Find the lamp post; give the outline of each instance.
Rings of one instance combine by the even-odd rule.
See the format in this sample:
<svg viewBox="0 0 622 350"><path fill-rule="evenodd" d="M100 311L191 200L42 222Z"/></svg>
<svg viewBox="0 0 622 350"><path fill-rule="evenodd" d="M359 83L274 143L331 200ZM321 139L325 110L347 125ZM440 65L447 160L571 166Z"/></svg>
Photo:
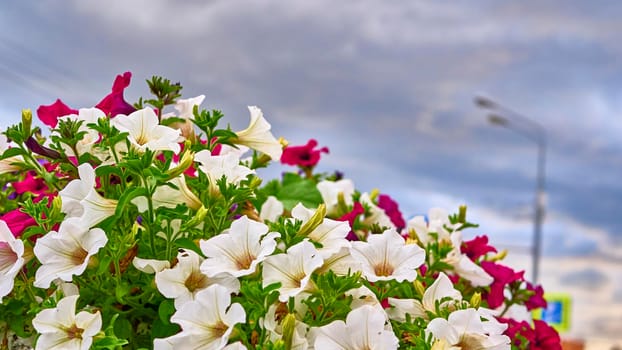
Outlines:
<svg viewBox="0 0 622 350"><path fill-rule="evenodd" d="M545 191L545 171L546 149L546 132L543 126L536 122L485 97L476 97L474 102L479 107L489 111L488 119L491 124L502 126L520 134L535 142L538 148L537 157L536 190L534 201L534 211L533 218L534 224L533 231L532 258L532 275L533 283L537 282L539 275L539 270L542 240L542 225L544 217L546 196Z"/></svg>

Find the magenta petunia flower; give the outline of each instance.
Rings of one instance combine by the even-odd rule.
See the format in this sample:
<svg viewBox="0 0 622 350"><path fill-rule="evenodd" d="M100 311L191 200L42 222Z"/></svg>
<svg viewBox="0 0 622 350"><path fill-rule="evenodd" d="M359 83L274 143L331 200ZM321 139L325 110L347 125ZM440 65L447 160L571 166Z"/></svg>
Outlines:
<svg viewBox="0 0 622 350"><path fill-rule="evenodd" d="M32 217L25 213L23 213L19 208L8 212L2 215L0 219L6 222L11 232L16 238L21 236L24 231L29 227L36 225L36 221Z"/></svg>
<svg viewBox="0 0 622 350"><path fill-rule="evenodd" d="M111 93L104 97L95 107L103 111L107 115L113 117L119 114L127 115L137 110L135 108L124 100L124 89L129 86L131 79L131 72L126 72L121 75L117 75L113 84Z"/></svg>
<svg viewBox="0 0 622 350"><path fill-rule="evenodd" d="M512 340L512 344L517 347L521 346L523 342L523 338L529 343L533 343L535 339L535 333L528 321L518 321L514 319L510 318L500 318L499 316L498 320L499 322L507 324L507 328L503 333L508 336Z"/></svg>
<svg viewBox="0 0 622 350"><path fill-rule="evenodd" d="M394 201L391 197L387 195L381 194L378 198L378 207L384 210L385 214L389 217L391 221L396 227L398 231L404 228L406 224L403 218L401 211L399 210L398 203Z"/></svg>
<svg viewBox="0 0 622 350"><path fill-rule="evenodd" d="M557 331L552 327L545 322L541 320L534 320L535 339L534 339L532 344L530 344L530 350L562 350L560 337Z"/></svg>
<svg viewBox="0 0 622 350"><path fill-rule="evenodd" d="M319 162L321 153L329 153L329 149L325 147L316 150L317 142L315 139L310 139L305 146L288 146L284 149L280 159L283 164L305 167L313 167Z"/></svg>
<svg viewBox="0 0 622 350"><path fill-rule="evenodd" d="M496 248L493 247L488 244L488 237L485 235L481 236L478 236L473 239L469 241L463 241L461 248L461 252L466 255L473 261L477 260L480 257L490 252L497 252Z"/></svg>
<svg viewBox="0 0 622 350"><path fill-rule="evenodd" d="M363 207L359 202L354 202L352 210L348 213L345 214L336 220L341 221L348 221L351 229L346 238L347 240L354 241L358 241L359 239L352 229L355 221L358 216L364 214L365 211Z"/></svg>
<svg viewBox="0 0 622 350"><path fill-rule="evenodd" d="M527 281L526 289L535 293L525 302L525 305L529 311L539 308L547 308L547 303L543 296L544 292L543 287L540 285L535 286Z"/></svg>
<svg viewBox="0 0 622 350"><path fill-rule="evenodd" d="M509 267L488 261L482 261L481 266L494 280L490 287L490 292L486 293L482 296L487 300L489 308L494 309L502 305L505 299L504 294L504 289L506 285L516 281L523 280L524 271L516 272Z"/></svg>
<svg viewBox="0 0 622 350"><path fill-rule="evenodd" d="M26 175L23 180L14 182L13 181L12 186L15 190L17 194L31 193L37 195L45 194L48 190L48 186L43 179L35 176L35 172L31 171L26 173Z"/></svg>
<svg viewBox="0 0 622 350"><path fill-rule="evenodd" d="M58 122L58 118L67 115L73 114L77 114L78 110L73 109L69 107L58 98L53 104L49 105L43 105L39 106L36 112L39 119L45 124L51 127L56 127Z"/></svg>

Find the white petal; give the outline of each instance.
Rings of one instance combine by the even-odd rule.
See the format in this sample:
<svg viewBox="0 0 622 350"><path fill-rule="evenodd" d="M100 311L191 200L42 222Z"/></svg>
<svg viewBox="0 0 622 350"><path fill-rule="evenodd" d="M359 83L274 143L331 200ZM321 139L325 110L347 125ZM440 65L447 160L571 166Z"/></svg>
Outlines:
<svg viewBox="0 0 622 350"><path fill-rule="evenodd" d="M424 307L426 310L435 312L436 301L448 297L454 300L461 300L462 296L460 292L453 287L453 283L449 279L445 273L441 272L433 284L428 287L424 293L422 302Z"/></svg>
<svg viewBox="0 0 622 350"><path fill-rule="evenodd" d="M170 268L170 262L163 260L148 259L144 259L137 257L135 257L132 262L134 267L140 271L150 274L157 273L155 272L160 272L165 269Z"/></svg>

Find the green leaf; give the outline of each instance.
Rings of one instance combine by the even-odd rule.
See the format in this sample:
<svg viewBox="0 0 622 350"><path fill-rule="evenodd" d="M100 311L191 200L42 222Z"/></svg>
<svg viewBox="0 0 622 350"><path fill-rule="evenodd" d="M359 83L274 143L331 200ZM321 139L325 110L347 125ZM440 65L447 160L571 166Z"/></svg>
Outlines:
<svg viewBox="0 0 622 350"><path fill-rule="evenodd" d="M142 187L138 187L127 190L123 193L119 199L115 212L115 217L121 217L126 207L131 200L137 197L144 196L148 196L149 194L146 188Z"/></svg>
<svg viewBox="0 0 622 350"><path fill-rule="evenodd" d="M301 203L308 208L316 208L319 204L324 203L320 192L316 189L316 184L312 181L301 177L296 174L288 173L284 175L282 186L275 195L277 199L281 201L286 209L290 210L299 203Z"/></svg>
<svg viewBox="0 0 622 350"><path fill-rule="evenodd" d="M175 243L179 248L183 248L191 250L195 252L200 255L202 255L202 253L198 245L195 243L190 239L182 237L176 240L175 239Z"/></svg>
<svg viewBox="0 0 622 350"><path fill-rule="evenodd" d="M15 147L14 148L10 148L5 151L0 158L3 159L4 159L16 156L21 155L25 153L21 148Z"/></svg>
<svg viewBox="0 0 622 350"><path fill-rule="evenodd" d="M106 337L99 339L95 340L92 346L95 349L102 349L115 350L124 345L128 344L129 342L128 341L124 339L120 339L115 336L106 336Z"/></svg>
<svg viewBox="0 0 622 350"><path fill-rule="evenodd" d="M158 313L161 321L165 324L170 323L170 318L175 312L176 311L173 300L166 300L159 304Z"/></svg>

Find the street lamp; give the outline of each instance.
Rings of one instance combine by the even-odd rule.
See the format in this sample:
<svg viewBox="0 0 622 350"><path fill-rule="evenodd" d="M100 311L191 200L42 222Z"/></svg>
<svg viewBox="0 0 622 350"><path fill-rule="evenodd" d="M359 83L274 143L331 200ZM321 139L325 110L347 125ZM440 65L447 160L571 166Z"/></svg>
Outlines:
<svg viewBox="0 0 622 350"><path fill-rule="evenodd" d="M536 190L534 201L534 226L532 250L532 266L533 270L532 275L533 283L536 283L538 279L542 240L542 226L545 210L545 167L546 145L546 133L544 127L538 123L512 110L507 108L488 98L479 96L475 98L474 102L479 107L489 111L488 120L492 124L504 127L514 131L522 135L535 142L538 148L537 159L537 167Z"/></svg>

